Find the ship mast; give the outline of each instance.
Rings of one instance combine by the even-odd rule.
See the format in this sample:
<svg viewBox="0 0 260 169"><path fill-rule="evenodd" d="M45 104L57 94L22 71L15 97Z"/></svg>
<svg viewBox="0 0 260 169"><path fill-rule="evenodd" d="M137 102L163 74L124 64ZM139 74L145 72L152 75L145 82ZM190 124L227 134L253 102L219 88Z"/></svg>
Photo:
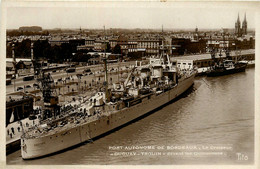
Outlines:
<svg viewBox="0 0 260 169"><path fill-rule="evenodd" d="M225 51L226 57L226 59L230 59L229 47L230 46L226 45L225 37L225 33L224 31L223 36L224 46L223 47Z"/></svg>
<svg viewBox="0 0 260 169"><path fill-rule="evenodd" d="M57 114L59 114L59 107L58 103L59 103L56 91L54 85L54 81L50 73L45 73L45 71L46 70L42 69L42 65L41 61L37 58L32 57L34 66L34 73L36 77L37 83L41 84L41 86L40 90L42 93L43 102L42 111L43 120L50 117L56 117Z"/></svg>
<svg viewBox="0 0 260 169"><path fill-rule="evenodd" d="M15 54L15 45L13 42L12 47L12 55L13 63L12 61L15 72L15 77L17 73L17 68L16 63L17 65Z"/></svg>
<svg viewBox="0 0 260 169"><path fill-rule="evenodd" d="M106 50L106 46L107 48L106 43L106 38L105 29L105 25L104 28L104 45L105 43L104 50L104 54L105 52L103 60L104 61L105 75L105 83L104 81L105 89L105 93L106 101L109 102L110 100L108 88L108 78L107 67L107 63Z"/></svg>

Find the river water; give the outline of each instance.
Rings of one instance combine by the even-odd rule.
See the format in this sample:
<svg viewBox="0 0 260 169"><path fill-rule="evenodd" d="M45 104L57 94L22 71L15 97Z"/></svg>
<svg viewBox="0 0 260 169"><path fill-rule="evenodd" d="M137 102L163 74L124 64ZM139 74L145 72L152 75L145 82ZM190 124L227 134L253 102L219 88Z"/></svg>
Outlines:
<svg viewBox="0 0 260 169"><path fill-rule="evenodd" d="M30 165L28 164L50 165L59 164L68 165L79 164L77 165L110 164L147 165L162 165L169 164L173 165L186 164L253 164L254 160L254 78L255 68L249 68L246 72L219 77L196 77L193 88L182 97L152 114L125 127L90 143L85 144L55 155L35 160L21 160L20 150L7 156L7 164Z"/></svg>

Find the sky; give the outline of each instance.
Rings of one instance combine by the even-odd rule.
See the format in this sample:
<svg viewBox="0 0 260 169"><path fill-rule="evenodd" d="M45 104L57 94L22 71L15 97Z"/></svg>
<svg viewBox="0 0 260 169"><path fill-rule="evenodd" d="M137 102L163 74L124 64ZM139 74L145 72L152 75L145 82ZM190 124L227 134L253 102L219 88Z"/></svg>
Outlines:
<svg viewBox="0 0 260 169"><path fill-rule="evenodd" d="M245 12L247 18L248 28L255 28L255 13L257 9L253 3L226 3L193 3L189 2L185 3L169 3L150 2L114 3L103 3L101 6L99 3L87 2L83 2L78 4L72 3L68 4L64 3L36 5L31 4L19 5L12 5L6 8L7 19L6 28L9 29L17 29L22 26L40 26L44 29L61 28L72 28L93 29L97 28L101 29L104 25L108 28L138 28L161 29L162 25L166 29L189 29L198 27L200 29L210 29L233 28L237 19L237 18L239 12L241 22L243 21Z"/></svg>

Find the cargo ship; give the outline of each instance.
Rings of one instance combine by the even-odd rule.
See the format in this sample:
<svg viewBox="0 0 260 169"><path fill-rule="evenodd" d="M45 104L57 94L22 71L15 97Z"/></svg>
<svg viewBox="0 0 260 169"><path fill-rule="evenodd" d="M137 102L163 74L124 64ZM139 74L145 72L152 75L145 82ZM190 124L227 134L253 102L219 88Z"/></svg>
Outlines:
<svg viewBox="0 0 260 169"><path fill-rule="evenodd" d="M158 58L155 57L150 59L148 64L142 65L142 62L137 62L123 83L115 83L109 87L106 66L106 59L104 59L105 67L105 79L104 86L101 90L89 97L83 97L77 100L75 100L65 107L61 106L60 112L62 112L58 117L46 120L33 129L28 131L21 136L21 153L23 159L30 159L44 157L63 150L81 143L89 141L124 125L166 104L179 96L193 85L196 72L196 70L179 70L175 65L171 63L168 56L163 58L162 56Z"/></svg>
<svg viewBox="0 0 260 169"><path fill-rule="evenodd" d="M216 65L210 69L209 70L207 73L207 76L211 77L220 76L231 74L242 72L245 72L245 70L247 66L247 62L240 62L234 63L234 61L232 60L227 60L223 61L222 65Z"/></svg>
<svg viewBox="0 0 260 169"><path fill-rule="evenodd" d="M214 63L206 73L208 77L212 77L219 76L227 75L241 72L245 72L246 67L248 62L236 61L232 60L232 58L230 55L230 53L228 47L224 47L224 51L226 56L226 59L225 60L221 59L222 53L221 55L221 50L219 56L219 60L216 59L216 50L218 51L218 49L213 49L212 49L211 53L211 57L214 62L212 63Z"/></svg>

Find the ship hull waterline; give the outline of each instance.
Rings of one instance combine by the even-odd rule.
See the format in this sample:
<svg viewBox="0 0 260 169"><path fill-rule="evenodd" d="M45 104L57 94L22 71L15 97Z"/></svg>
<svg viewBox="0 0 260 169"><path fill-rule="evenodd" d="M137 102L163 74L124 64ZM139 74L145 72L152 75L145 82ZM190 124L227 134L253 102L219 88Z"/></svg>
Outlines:
<svg viewBox="0 0 260 169"><path fill-rule="evenodd" d="M36 138L21 138L21 150L23 159L31 159L43 157L56 153L74 146L85 142L98 137L130 122L145 115L150 112L168 103L176 98L182 94L187 90L193 85L194 81L195 73L193 75L179 82L179 84L170 90L158 95L152 95L152 97L136 105L118 111L102 117L95 121L76 126L65 131L59 132L52 135L45 136Z"/></svg>

